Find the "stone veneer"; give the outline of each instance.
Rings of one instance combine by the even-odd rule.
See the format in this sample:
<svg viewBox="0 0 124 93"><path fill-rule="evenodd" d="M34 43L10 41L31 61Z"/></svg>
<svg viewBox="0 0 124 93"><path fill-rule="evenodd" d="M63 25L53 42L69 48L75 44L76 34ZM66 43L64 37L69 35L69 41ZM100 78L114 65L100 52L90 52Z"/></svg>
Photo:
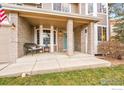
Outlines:
<svg viewBox="0 0 124 93"><path fill-rule="evenodd" d="M74 51L79 51L80 53L81 49L81 31L80 27L76 28L74 30Z"/></svg>
<svg viewBox="0 0 124 93"><path fill-rule="evenodd" d="M11 30L11 26L9 25L1 25L0 28L0 63L5 63L10 61L10 57L11 53L10 51L11 49L11 45L10 47L11 43L11 35L12 31Z"/></svg>
<svg viewBox="0 0 124 93"><path fill-rule="evenodd" d="M31 25L26 21L27 20L21 17L19 17L19 22L18 20L19 24L18 22L19 26L18 29L19 27L18 32L18 57L20 57L24 55L24 51L23 47L24 43L30 43L34 41L33 39L34 33L33 35L34 31L33 33L33 27L31 27Z"/></svg>

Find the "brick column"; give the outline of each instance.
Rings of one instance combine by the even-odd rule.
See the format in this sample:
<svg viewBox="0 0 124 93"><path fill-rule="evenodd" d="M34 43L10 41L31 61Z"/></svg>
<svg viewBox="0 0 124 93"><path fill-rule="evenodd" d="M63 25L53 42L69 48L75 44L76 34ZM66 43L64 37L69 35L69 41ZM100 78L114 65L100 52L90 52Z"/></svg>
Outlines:
<svg viewBox="0 0 124 93"><path fill-rule="evenodd" d="M74 43L73 30L73 20L72 19L68 19L67 24L67 51L68 55L73 55L74 47Z"/></svg>
<svg viewBox="0 0 124 93"><path fill-rule="evenodd" d="M93 55L94 53L94 23L92 22L90 22L88 26L88 53Z"/></svg>
<svg viewBox="0 0 124 93"><path fill-rule="evenodd" d="M50 37L50 52L53 53L54 51L54 28L55 27L51 26Z"/></svg>

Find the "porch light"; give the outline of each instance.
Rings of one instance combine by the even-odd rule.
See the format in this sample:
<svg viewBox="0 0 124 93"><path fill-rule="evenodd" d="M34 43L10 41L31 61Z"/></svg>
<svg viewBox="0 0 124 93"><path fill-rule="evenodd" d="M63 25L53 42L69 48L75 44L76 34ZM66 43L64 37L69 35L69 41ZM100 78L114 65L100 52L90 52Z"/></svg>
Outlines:
<svg viewBox="0 0 124 93"><path fill-rule="evenodd" d="M58 34L61 35L62 35L62 31L60 29Z"/></svg>
<svg viewBox="0 0 124 93"><path fill-rule="evenodd" d="M16 26L14 25L16 24L12 23L12 29L14 30Z"/></svg>

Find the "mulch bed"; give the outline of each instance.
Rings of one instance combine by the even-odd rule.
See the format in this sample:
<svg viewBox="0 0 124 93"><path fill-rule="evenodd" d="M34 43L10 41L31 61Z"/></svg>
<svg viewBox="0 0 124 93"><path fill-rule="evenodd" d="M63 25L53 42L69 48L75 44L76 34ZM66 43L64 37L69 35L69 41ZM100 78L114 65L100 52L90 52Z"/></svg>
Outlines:
<svg viewBox="0 0 124 93"><path fill-rule="evenodd" d="M109 57L98 56L96 57L104 60L106 60L112 63L112 66L116 66L119 65L124 64L124 56L121 60Z"/></svg>

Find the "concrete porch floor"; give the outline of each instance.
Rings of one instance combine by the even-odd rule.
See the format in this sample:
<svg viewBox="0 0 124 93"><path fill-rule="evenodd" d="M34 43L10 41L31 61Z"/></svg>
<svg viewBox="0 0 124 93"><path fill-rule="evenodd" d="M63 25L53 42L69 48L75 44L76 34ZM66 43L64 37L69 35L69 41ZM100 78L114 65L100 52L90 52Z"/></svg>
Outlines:
<svg viewBox="0 0 124 93"><path fill-rule="evenodd" d="M103 67L107 67L111 66L111 63L107 61L99 59L93 56L88 54L84 54L76 52L73 56L68 56L63 53L52 53L54 54L46 53L35 54L32 56L33 55L28 55L21 58L17 59L17 62L12 64L10 64L2 69L0 71L0 76L19 76L23 73L27 73L32 75L37 74L41 74L55 72L67 71L72 70L76 70L90 68Z"/></svg>

